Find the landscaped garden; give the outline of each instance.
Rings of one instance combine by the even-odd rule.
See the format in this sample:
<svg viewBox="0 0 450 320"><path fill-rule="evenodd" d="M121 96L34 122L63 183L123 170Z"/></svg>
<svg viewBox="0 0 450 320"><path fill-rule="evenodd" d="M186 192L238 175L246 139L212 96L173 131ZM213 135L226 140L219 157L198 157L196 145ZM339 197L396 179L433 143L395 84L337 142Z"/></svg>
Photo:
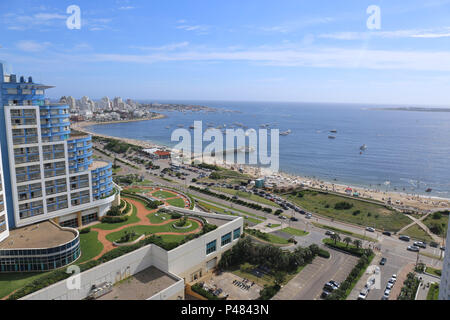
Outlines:
<svg viewBox="0 0 450 320"><path fill-rule="evenodd" d="M308 211L333 219L363 226L370 226L382 230L397 231L411 222L411 220L403 214L395 211L382 205L332 194L324 192L308 190L290 192L291 193L285 197L290 201L298 205Z"/></svg>

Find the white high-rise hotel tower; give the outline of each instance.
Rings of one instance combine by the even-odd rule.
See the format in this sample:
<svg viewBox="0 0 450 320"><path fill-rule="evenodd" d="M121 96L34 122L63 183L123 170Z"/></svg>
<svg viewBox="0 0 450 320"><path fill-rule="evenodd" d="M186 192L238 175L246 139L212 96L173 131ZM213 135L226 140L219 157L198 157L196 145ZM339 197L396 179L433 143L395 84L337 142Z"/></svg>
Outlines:
<svg viewBox="0 0 450 320"><path fill-rule="evenodd" d="M112 180L112 166L110 162L92 160L92 144L90 135L70 133L69 106L62 104L51 104L45 100L44 91L51 87L34 83L31 77L18 79L14 74L6 75L3 71L3 64L0 63L0 136L2 167L0 163L0 271L29 271L53 269L76 259L79 254L79 238L75 236L74 249L70 257L64 256L64 262L46 259L44 263L35 263L36 259L24 263L20 256L13 260L12 255L24 236L15 234L17 228L49 220L56 227L80 227L98 219L106 213L116 198ZM35 249L35 243L28 243L27 247ZM28 229L30 239L35 236Z"/></svg>

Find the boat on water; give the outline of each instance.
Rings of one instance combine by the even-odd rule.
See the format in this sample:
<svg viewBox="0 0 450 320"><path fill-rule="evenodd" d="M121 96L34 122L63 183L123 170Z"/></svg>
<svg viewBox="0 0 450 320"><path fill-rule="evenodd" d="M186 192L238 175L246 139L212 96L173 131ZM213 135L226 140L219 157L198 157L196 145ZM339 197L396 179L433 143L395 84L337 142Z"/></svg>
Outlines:
<svg viewBox="0 0 450 320"><path fill-rule="evenodd" d="M291 132L291 130L290 129L286 130L288 131L280 132L280 136L286 136L290 134Z"/></svg>
<svg viewBox="0 0 450 320"><path fill-rule="evenodd" d="M182 128L185 126L183 124L179 124L178 126L177 124L177 127Z"/></svg>
<svg viewBox="0 0 450 320"><path fill-rule="evenodd" d="M170 129L170 126L167 126L164 128L169 129Z"/></svg>
<svg viewBox="0 0 450 320"><path fill-rule="evenodd" d="M331 130L330 129L330 133L337 133L337 130L335 129Z"/></svg>
<svg viewBox="0 0 450 320"><path fill-rule="evenodd" d="M336 137L332 135L329 135L328 138L331 139L336 139Z"/></svg>
<svg viewBox="0 0 450 320"><path fill-rule="evenodd" d="M361 151L365 151L367 149L367 145L365 144L363 144L360 148Z"/></svg>
<svg viewBox="0 0 450 320"><path fill-rule="evenodd" d="M425 192L429 193L433 190L431 188L427 188L425 191Z"/></svg>
<svg viewBox="0 0 450 320"><path fill-rule="evenodd" d="M261 123L260 128L268 128L269 126L269 124L262 124Z"/></svg>

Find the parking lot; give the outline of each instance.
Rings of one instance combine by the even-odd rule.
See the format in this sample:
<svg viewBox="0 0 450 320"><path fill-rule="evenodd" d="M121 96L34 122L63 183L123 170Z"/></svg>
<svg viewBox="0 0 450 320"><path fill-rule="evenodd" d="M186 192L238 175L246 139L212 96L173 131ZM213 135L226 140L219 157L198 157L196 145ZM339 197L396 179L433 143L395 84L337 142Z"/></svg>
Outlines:
<svg viewBox="0 0 450 320"><path fill-rule="evenodd" d="M274 300L316 300L320 298L324 284L331 280L334 280L340 283L344 281L359 259L354 256L343 253L327 248L331 255L330 259L325 259L320 257L316 257L313 262L305 267L302 271L280 290L280 291L274 298Z"/></svg>

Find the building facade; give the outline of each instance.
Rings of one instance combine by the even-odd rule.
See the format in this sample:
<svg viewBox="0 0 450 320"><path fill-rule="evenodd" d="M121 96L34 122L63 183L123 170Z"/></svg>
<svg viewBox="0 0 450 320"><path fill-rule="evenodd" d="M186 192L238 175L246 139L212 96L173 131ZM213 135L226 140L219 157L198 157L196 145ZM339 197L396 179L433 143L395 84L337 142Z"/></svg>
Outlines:
<svg viewBox="0 0 450 320"><path fill-rule="evenodd" d="M446 242L446 248L444 260L439 291L439 299L442 300L450 300L450 224L448 224L448 228Z"/></svg>
<svg viewBox="0 0 450 320"><path fill-rule="evenodd" d="M0 151L0 242L5 239L9 236L8 219L6 212L6 207L4 191L3 170L3 168L1 158L1 149Z"/></svg>
<svg viewBox="0 0 450 320"><path fill-rule="evenodd" d="M0 138L3 164L3 192L6 196L7 222L10 229L16 228L51 219L62 226L79 227L103 216L109 208L114 198L111 163L93 160L91 136L70 132L69 106L65 104L51 104L45 98L45 90L52 87L34 83L31 77L18 79L15 75L4 75L3 67L0 63L0 84L1 88L0 103Z"/></svg>

